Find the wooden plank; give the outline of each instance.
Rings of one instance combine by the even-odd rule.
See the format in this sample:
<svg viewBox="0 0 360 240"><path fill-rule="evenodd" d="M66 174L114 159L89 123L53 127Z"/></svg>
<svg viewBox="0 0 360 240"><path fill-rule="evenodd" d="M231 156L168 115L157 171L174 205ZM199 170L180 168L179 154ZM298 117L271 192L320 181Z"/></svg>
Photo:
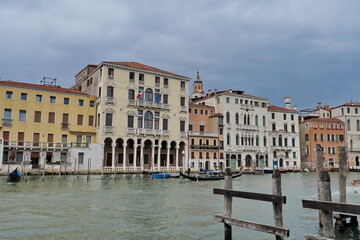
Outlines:
<svg viewBox="0 0 360 240"><path fill-rule="evenodd" d="M231 218L232 210L232 197L227 195L224 195L224 203L225 213L225 217ZM228 190L232 190L232 173L230 168L226 168L225 173L225 189ZM224 223L224 228L225 240L232 240L232 226L228 224Z"/></svg>
<svg viewBox="0 0 360 240"><path fill-rule="evenodd" d="M336 212L343 214L347 214L360 215L360 205L353 204L339 203L324 201L320 201L307 199L303 199L302 201L304 209L305 208L315 209L322 210Z"/></svg>
<svg viewBox="0 0 360 240"><path fill-rule="evenodd" d="M265 201L269 202L286 204L286 196L279 196L268 194L259 193L249 192L239 191L222 189L214 188L213 191L214 194L224 195L229 196L241 198L250 199L254 200Z"/></svg>
<svg viewBox="0 0 360 240"><path fill-rule="evenodd" d="M288 229L262 224L257 223L249 221L242 220L224 217L224 216L215 215L215 220L219 222L222 222L227 224L236 226L250 229L262 232L273 234L284 237L289 237L290 234Z"/></svg>
<svg viewBox="0 0 360 240"><path fill-rule="evenodd" d="M305 239L308 240L333 240L333 239L321 237L317 237L309 235L305 235Z"/></svg>
<svg viewBox="0 0 360 240"><path fill-rule="evenodd" d="M320 188L320 195L322 200L330 202L332 201L331 194L330 174L326 171L321 171L320 174L320 180L319 184ZM334 238L333 216L333 211L323 210L322 211L323 236L329 238Z"/></svg>

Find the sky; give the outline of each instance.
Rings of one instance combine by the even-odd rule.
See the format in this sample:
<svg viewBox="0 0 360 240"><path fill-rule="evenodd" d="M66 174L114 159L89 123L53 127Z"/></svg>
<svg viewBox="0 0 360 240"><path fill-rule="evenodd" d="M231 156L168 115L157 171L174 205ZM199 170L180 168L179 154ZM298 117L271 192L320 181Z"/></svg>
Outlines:
<svg viewBox="0 0 360 240"><path fill-rule="evenodd" d="M329 0L227 0L223 1L213 0L101 0L64 0L52 1L20 0L14 1L0 0L0 79L34 83L40 83L44 76L57 79L57 84L63 87L71 87L74 83L75 75L88 64L98 64L102 61L134 61L195 79L198 68L206 90L211 89L223 90L230 89L241 90L248 94L268 98L271 105L284 106L283 98L289 96L298 109L315 108L318 102L335 107L351 101L360 103L360 1L354 0L341 1Z"/></svg>

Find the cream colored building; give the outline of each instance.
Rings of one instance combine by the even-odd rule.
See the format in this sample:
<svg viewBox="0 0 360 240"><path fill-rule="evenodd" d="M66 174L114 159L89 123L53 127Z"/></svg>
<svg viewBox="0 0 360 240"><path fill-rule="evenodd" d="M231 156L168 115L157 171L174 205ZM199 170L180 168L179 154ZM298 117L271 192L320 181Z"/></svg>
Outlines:
<svg viewBox="0 0 360 240"><path fill-rule="evenodd" d="M187 138L188 126L188 118L189 94L188 90L189 78L135 62L102 62L97 65L88 65L76 75L76 82L73 88L98 97L96 102L97 116L97 141L101 146L101 153L96 153L105 170L134 171L174 171L187 166L188 152L188 142Z"/></svg>
<svg viewBox="0 0 360 240"><path fill-rule="evenodd" d="M87 169L87 160L92 157L91 152L97 148L95 144L96 138L95 117L96 113L95 105L96 97L93 97L88 94L71 89L67 89L56 86L51 86L9 81L0 81L0 110L2 115L2 119L0 127L1 136L0 141L0 168L4 171L26 164L27 170L36 169L53 168L58 169L61 164L74 167L76 162L79 169ZM95 162L92 167L96 168Z"/></svg>

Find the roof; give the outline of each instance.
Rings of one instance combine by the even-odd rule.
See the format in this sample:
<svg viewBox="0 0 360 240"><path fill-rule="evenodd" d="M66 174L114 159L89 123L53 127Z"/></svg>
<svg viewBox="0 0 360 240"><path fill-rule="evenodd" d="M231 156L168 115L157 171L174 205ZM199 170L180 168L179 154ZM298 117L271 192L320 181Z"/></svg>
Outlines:
<svg viewBox="0 0 360 240"><path fill-rule="evenodd" d="M269 105L268 108L268 110L278 111L282 111L291 112L297 113L297 111L295 110L285 108L272 105Z"/></svg>
<svg viewBox="0 0 360 240"><path fill-rule="evenodd" d="M190 78L180 75L176 74L166 71L153 67L136 62L105 62L103 63L107 63L119 65L127 67L139 69L151 71L157 72L161 73L175 76L183 78L185 78L189 79Z"/></svg>
<svg viewBox="0 0 360 240"><path fill-rule="evenodd" d="M199 104L190 103L189 106L191 108L195 107L200 108L216 109L215 108L215 107L209 105L205 105Z"/></svg>
<svg viewBox="0 0 360 240"><path fill-rule="evenodd" d="M235 90L229 89L230 90L225 90L221 91L213 92L202 97L194 98L193 98L190 100L196 101L203 100L216 96L223 94L229 94L236 95L253 98L261 100L267 100L267 98L255 96L254 95L244 94L244 91L239 90Z"/></svg>
<svg viewBox="0 0 360 240"><path fill-rule="evenodd" d="M69 93L75 94L88 95L88 94L77 90L65 88L61 88L60 86L51 86L36 84L27 83L11 81L12 80L8 80L6 81L0 81L0 85L4 85L9 86L23 88L30 88L36 90L42 90L58 92Z"/></svg>
<svg viewBox="0 0 360 240"><path fill-rule="evenodd" d="M222 117L224 116L220 113L217 113L211 116L210 117L210 118L215 117Z"/></svg>
<svg viewBox="0 0 360 240"><path fill-rule="evenodd" d="M305 119L304 122L311 122L309 121L316 122L326 122L337 123L344 124L344 122L336 118L308 118L310 119Z"/></svg>
<svg viewBox="0 0 360 240"><path fill-rule="evenodd" d="M346 107L350 107L348 106L356 107L360 107L360 103L354 102L349 102L351 103L346 103L342 105L335 107L333 108Z"/></svg>

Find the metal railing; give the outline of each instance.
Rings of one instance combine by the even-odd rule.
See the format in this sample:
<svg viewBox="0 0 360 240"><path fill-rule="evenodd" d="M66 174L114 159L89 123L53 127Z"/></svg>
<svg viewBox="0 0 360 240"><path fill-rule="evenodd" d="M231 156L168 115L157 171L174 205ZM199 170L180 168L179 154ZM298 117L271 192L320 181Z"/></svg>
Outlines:
<svg viewBox="0 0 360 240"><path fill-rule="evenodd" d="M2 119L2 125L5 126L11 126L12 124L12 119Z"/></svg>
<svg viewBox="0 0 360 240"><path fill-rule="evenodd" d="M69 125L71 124L67 123L61 123L61 129L69 129Z"/></svg>

